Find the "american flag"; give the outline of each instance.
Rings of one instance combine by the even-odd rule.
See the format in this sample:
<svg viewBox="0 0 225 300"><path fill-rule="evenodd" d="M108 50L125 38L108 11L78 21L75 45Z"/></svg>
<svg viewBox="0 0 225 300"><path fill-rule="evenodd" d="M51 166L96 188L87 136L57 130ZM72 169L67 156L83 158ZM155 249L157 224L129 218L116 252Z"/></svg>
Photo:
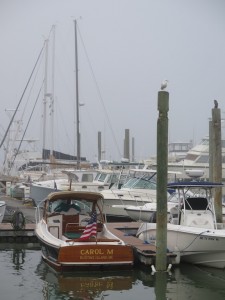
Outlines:
<svg viewBox="0 0 225 300"><path fill-rule="evenodd" d="M97 232L97 215L96 210L94 210L91 215L91 217L87 225L86 226L84 231L80 238L80 240L86 240L90 238L91 236L95 236L96 238Z"/></svg>

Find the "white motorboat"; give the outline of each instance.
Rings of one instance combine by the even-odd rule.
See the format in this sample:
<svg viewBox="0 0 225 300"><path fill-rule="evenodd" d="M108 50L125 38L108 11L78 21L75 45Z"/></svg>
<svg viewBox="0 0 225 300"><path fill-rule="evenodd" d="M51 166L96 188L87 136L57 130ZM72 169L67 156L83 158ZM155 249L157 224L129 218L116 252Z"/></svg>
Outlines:
<svg viewBox="0 0 225 300"><path fill-rule="evenodd" d="M150 222L155 222L156 220L156 216L157 204L155 203L146 203L145 205L141 206L130 206L124 207L124 209L127 213L130 218L135 221ZM176 200L169 199L167 204L168 220L169 222L170 220L171 214L171 210L172 208L177 206L177 204L178 204ZM223 203L222 206L223 221L225 221L225 207Z"/></svg>
<svg viewBox="0 0 225 300"><path fill-rule="evenodd" d="M124 209L130 218L135 221L150 222L156 222L156 217L157 203L155 202L149 202L151 203L147 203L141 206L133 206L133 205L125 207ZM168 216L168 220L169 222L170 212L171 208L176 207L174 206L178 205L178 201L176 197L174 195L172 198L168 200L167 205Z"/></svg>
<svg viewBox="0 0 225 300"><path fill-rule="evenodd" d="M2 200L0 202L0 222L1 224L4 218L6 207L6 202Z"/></svg>
<svg viewBox="0 0 225 300"><path fill-rule="evenodd" d="M130 171L134 173L120 189L112 187L111 189L105 190L101 192L104 198L104 206L103 211L106 215L108 220L118 220L123 221L132 219L128 213L126 208L131 206L136 207L140 207L147 204L151 203L154 208L156 204L156 170L150 169L131 169ZM173 172L169 172L167 173L173 176L177 173ZM168 198L170 194L168 191Z"/></svg>
<svg viewBox="0 0 225 300"><path fill-rule="evenodd" d="M177 174L177 178L182 179L187 177L188 173L191 169L192 176L196 171L195 175L198 176L198 171L202 170L204 173L204 178L209 181L209 160L210 162L209 155L209 136L204 136L199 143L191 147L191 143L177 143L173 143L169 144L168 171L177 171L181 174ZM221 132L221 145L222 163L221 168L222 166L222 182L225 183L225 151L224 120L221 120L221 125L222 129ZM152 168L156 167L157 165L156 161L156 157L152 157L151 159L143 161ZM223 187L223 193L222 191L224 202L225 200L225 187ZM170 159L173 152L173 160ZM180 149L178 153L174 150ZM183 157L182 152L184 155Z"/></svg>
<svg viewBox="0 0 225 300"><path fill-rule="evenodd" d="M222 184L218 183L212 183L204 181L191 181L187 182L178 182L167 185L171 188L177 189L179 196L179 206L171 211L172 217L170 223L167 224L167 244L168 250L175 253L179 256L181 261L212 267L221 268L225 268L225 232L224 223L216 223L216 218L214 204L212 194L212 189L215 188L222 187ZM156 243L157 223L142 223L137 233L137 237L146 242L151 243ZM187 197L186 193L191 190L194 194L190 197Z"/></svg>
<svg viewBox="0 0 225 300"><path fill-rule="evenodd" d="M57 271L69 271L94 268L96 269L129 268L133 266L133 251L132 246L124 244L125 242L113 234L108 228L103 216L102 211L103 199L101 193L88 192L62 191L49 194L47 199L43 200L44 204L37 207L36 222L35 233L42 247L42 259ZM41 213L43 206L43 214Z"/></svg>
<svg viewBox="0 0 225 300"><path fill-rule="evenodd" d="M104 170L87 169L83 170L68 171L62 171L63 174L68 176L68 178L54 179L50 180L33 182L30 186L30 196L34 201L37 206L38 204L52 192L57 191L65 191L69 190L78 191L93 191L97 192L101 191L105 189L109 189L113 183L117 182L120 175L120 171L110 170Z"/></svg>

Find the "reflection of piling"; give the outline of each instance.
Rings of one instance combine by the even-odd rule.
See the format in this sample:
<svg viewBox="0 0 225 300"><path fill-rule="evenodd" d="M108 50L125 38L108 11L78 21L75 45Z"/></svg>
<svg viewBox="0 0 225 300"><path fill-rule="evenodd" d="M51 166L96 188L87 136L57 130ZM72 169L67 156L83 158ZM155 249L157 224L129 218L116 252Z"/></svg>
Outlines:
<svg viewBox="0 0 225 300"><path fill-rule="evenodd" d="M221 113L219 108L218 107L218 103L212 110L212 171L213 181L219 183L223 182L222 181L222 158L221 139ZM222 187L219 187L215 189L214 195L214 199L216 218L218 223L222 223Z"/></svg>
<svg viewBox="0 0 225 300"><path fill-rule="evenodd" d="M155 283L155 294L156 298L154 299L158 300L167 299L166 297L167 281L167 273L165 272L156 272L155 277L156 278Z"/></svg>
<svg viewBox="0 0 225 300"><path fill-rule="evenodd" d="M167 201L167 180L168 158L168 119L167 115L169 108L169 93L165 91L159 91L158 96L158 105L159 115L157 125L157 228L156 243L157 247L156 258L156 271L165 271L167 264Z"/></svg>

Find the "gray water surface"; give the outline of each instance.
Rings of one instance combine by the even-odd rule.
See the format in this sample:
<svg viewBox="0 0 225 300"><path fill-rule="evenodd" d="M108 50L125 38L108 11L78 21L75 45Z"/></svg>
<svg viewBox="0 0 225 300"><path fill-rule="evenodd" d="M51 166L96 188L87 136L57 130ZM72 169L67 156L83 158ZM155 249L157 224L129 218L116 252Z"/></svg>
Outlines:
<svg viewBox="0 0 225 300"><path fill-rule="evenodd" d="M180 300L197 300L201 299L208 300L225 300L225 271L211 268L202 268L196 266L183 264L178 267L172 269L171 273L155 273L154 276L148 268L136 268L130 271L98 272L87 272L64 274L57 274L52 270L42 261L40 249L31 245L6 245L1 244L0 251L0 299L5 300L19 299L28 300L62 300L77 299L81 300L96 299L120 300L153 299L161 300L165 299Z"/></svg>

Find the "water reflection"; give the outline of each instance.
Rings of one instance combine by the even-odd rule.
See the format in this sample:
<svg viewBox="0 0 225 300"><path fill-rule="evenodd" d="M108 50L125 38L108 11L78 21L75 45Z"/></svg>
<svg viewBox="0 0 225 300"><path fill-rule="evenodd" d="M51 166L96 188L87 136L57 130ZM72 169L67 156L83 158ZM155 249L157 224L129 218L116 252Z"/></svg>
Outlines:
<svg viewBox="0 0 225 300"><path fill-rule="evenodd" d="M196 266L183 264L178 267L173 269L171 273L163 272L152 274L151 270L144 268L137 268L131 271L113 273L105 272L67 274L62 274L58 275L45 264L41 262L37 269L37 274L42 278L45 283L43 290L44 300L63 299L116 299L139 299L141 294L141 299L174 300L186 299L191 300L200 299L209 300L213 297L218 300L225 300L225 271L209 268L201 268Z"/></svg>
<svg viewBox="0 0 225 300"><path fill-rule="evenodd" d="M102 299L111 291L123 291L132 289L134 273L134 271L106 272L82 272L57 274L44 263L42 261L37 268L37 274L42 278L45 283L43 290L44 299L47 300L56 299L56 297L60 296L62 297L57 299ZM68 298L63 298L67 296Z"/></svg>
<svg viewBox="0 0 225 300"><path fill-rule="evenodd" d="M30 299L32 294L32 300L66 300L73 299L86 300L90 299L125 300L139 299L174 300L193 300L200 299L209 300L213 299L220 300L225 300L225 271L211 268L201 267L186 264L182 264L177 267L172 269L171 273L157 273L153 274L149 268L136 268L130 271L98 272L87 272L64 274L57 274L43 262L41 258L40 249L16 245L12 248L0 244L0 263L1 267L0 280L1 295L2 299ZM8 289L8 282L12 283Z"/></svg>
<svg viewBox="0 0 225 300"><path fill-rule="evenodd" d="M15 269L18 270L22 268L25 261L25 249L13 249L12 260L13 258L13 264Z"/></svg>

